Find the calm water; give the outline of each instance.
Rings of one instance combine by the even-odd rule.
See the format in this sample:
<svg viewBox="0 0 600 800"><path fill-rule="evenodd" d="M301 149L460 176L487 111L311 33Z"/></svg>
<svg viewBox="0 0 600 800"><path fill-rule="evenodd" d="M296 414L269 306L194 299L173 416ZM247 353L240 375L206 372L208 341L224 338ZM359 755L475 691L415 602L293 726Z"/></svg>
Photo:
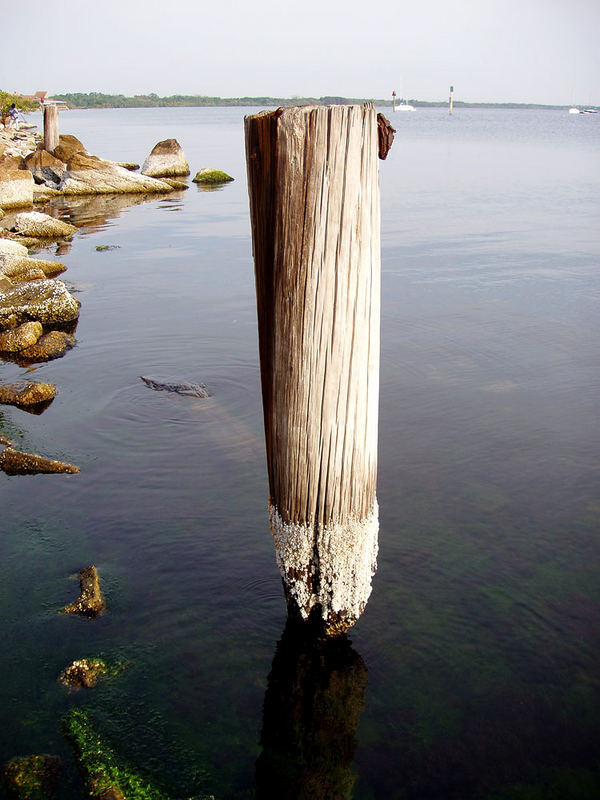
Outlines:
<svg viewBox="0 0 600 800"><path fill-rule="evenodd" d="M285 607L267 520L267 493L242 121L249 109L145 109L65 112L60 125L100 157L142 162L156 141L174 136L184 149L193 173L202 166L221 167L237 180L218 192L197 188L146 202L92 198L54 205L52 211L82 226L68 251L43 253L68 265L65 279L82 303L75 350L29 374L58 385L59 395L41 417L3 406L0 427L20 448L79 464L78 476L0 477L0 715L0 761L31 752L56 752L66 761L60 798L74 800L83 794L60 721L70 707L84 706L118 754L177 798L207 791L219 798L313 798L481 800L590 798L600 795L600 622L598 458L600 203L600 118L547 111L422 110L393 116L398 136L387 162L381 162L383 287L379 486L381 518L379 567L370 603L348 641L322 648L285 629ZM72 659L100 654L129 662L119 681L70 695L56 680ZM56 614L79 593L74 572L95 562L107 596L108 614L95 622ZM138 376L206 383L214 396L199 400L149 390ZM0 381L22 377L25 369L2 362Z"/></svg>

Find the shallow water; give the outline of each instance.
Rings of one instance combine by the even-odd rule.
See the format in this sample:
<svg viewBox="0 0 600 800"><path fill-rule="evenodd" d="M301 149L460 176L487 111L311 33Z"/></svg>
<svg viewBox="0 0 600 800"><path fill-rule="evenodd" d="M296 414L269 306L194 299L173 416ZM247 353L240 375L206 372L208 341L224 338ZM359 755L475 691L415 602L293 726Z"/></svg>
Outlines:
<svg viewBox="0 0 600 800"><path fill-rule="evenodd" d="M157 141L174 135L183 147L193 172L206 165L224 169L237 179L219 191L190 190L145 202L97 198L57 203L51 210L82 226L70 248L43 253L68 265L64 278L82 302L76 349L28 374L58 385L59 396L39 418L5 406L0 412L0 428L20 448L76 463L82 471L75 476L0 477L0 629L4 643L0 665L0 760L32 752L56 752L66 760L61 797L72 800L83 795L59 721L73 705L92 709L96 726L118 753L178 798L205 790L220 798L260 797L447 798L590 798L599 788L597 749L600 725L598 530L598 312L600 120L550 111L425 110L393 116L397 138L387 162L381 162L383 283L379 477L380 555L371 598L347 645L320 650L285 627L285 607L267 520L267 491L242 122L251 109L140 109L65 112L60 130L79 136L92 154L140 164ZM129 662L121 678L87 693L67 693L55 679L70 660L100 653ZM78 594L72 575L91 562L97 565L105 587L109 613L94 622L55 613ZM151 391L139 378L206 384L212 396L205 400ZM23 377L24 368L0 363L0 380Z"/></svg>

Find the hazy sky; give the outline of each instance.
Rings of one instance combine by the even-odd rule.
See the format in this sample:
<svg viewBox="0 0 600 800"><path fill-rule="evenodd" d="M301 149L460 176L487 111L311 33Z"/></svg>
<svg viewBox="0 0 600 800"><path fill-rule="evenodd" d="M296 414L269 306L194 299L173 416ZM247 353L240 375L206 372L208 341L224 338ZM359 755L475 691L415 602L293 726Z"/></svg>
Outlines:
<svg viewBox="0 0 600 800"><path fill-rule="evenodd" d="M1 13L3 35L0 88L29 94L44 88L52 94L71 91L134 94L139 93L220 95L224 97L253 96L338 96L374 98L390 97L392 90L416 99L446 100L450 84L455 85L455 100L600 104L600 0L382 0L296 0L210 0L54 0L12 0Z"/></svg>

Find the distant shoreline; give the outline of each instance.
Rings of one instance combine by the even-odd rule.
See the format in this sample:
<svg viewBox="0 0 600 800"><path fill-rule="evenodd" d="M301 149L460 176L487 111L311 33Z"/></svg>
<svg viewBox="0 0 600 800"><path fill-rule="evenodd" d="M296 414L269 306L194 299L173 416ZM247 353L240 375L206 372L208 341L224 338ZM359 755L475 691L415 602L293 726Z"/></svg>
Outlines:
<svg viewBox="0 0 600 800"><path fill-rule="evenodd" d="M70 109L174 107L279 107L314 105L349 104L360 104L371 101L378 107L392 107L392 99L350 98L330 96L317 98L307 97L280 98L274 97L253 97L227 98L203 96L176 95L161 97L155 94L133 96L113 95L94 92L92 93L70 93L54 95L54 99L64 101ZM470 102L454 100L454 108L509 109L562 110L569 108L569 105L558 105L527 103L510 103ZM448 107L448 101L425 101L410 99L406 101L417 108L440 108Z"/></svg>

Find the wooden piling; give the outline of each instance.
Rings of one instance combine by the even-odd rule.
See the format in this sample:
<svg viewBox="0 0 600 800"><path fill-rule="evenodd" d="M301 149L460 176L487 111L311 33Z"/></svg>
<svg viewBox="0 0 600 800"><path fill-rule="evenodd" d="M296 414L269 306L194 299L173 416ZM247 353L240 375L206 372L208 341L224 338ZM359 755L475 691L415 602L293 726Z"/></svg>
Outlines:
<svg viewBox="0 0 600 800"><path fill-rule="evenodd" d="M453 85L450 86L449 105L449 115L453 115L453 99L454 89Z"/></svg>
<svg viewBox="0 0 600 800"><path fill-rule="evenodd" d="M44 148L47 152L52 153L59 143L59 135L58 106L51 104L43 106L44 140Z"/></svg>
<svg viewBox="0 0 600 800"><path fill-rule="evenodd" d="M263 406L270 494L270 522L289 607L306 619L320 613L327 633L336 634L353 624L365 608L376 566L378 523L376 490L379 369L380 269L380 227L377 114L373 105L286 108L245 117L246 148L255 269Z"/></svg>

